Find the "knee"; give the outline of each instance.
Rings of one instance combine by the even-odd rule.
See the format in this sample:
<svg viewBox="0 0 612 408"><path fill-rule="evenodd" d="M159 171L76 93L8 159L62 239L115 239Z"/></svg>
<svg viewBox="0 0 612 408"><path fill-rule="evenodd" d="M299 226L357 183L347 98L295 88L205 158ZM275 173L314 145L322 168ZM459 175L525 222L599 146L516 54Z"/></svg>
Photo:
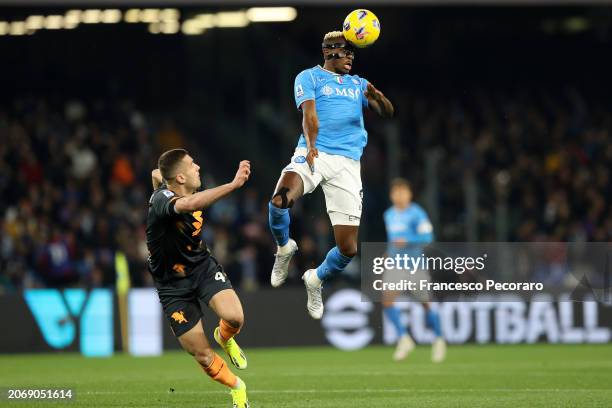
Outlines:
<svg viewBox="0 0 612 408"><path fill-rule="evenodd" d="M215 353L213 349L209 347L203 347L203 348L195 350L193 354L194 359L200 364L204 367L207 367L211 365L215 357Z"/></svg>
<svg viewBox="0 0 612 408"><path fill-rule="evenodd" d="M341 254L347 257L352 258L357 254L357 243L354 241L349 241L347 242L339 243L338 248Z"/></svg>
<svg viewBox="0 0 612 408"><path fill-rule="evenodd" d="M227 316L227 317L223 319L228 325L235 329L241 329L244 324L244 317L243 313L236 312L230 316Z"/></svg>
<svg viewBox="0 0 612 408"><path fill-rule="evenodd" d="M280 187L273 196L271 200L272 205L278 208L283 209L287 209L292 207L294 203L294 199L292 191L287 187Z"/></svg>
<svg viewBox="0 0 612 408"><path fill-rule="evenodd" d="M276 195L272 197L271 202L272 205L277 208L282 209L286 208L287 207L283 207L283 198L281 197L282 196Z"/></svg>

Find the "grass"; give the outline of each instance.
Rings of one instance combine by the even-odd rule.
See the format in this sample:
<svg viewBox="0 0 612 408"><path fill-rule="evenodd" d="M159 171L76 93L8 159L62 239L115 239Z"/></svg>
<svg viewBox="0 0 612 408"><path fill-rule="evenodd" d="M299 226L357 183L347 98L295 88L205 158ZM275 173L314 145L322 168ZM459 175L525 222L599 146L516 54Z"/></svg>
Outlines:
<svg viewBox="0 0 612 408"><path fill-rule="evenodd" d="M247 382L252 408L314 407L323 408L362 407L366 408L421 407L612 407L612 345L541 345L480 346L476 345L449 347L447 362L435 365L429 361L429 346L420 346L404 363L391 362L392 349L385 347L373 347L355 352L343 352L330 348L248 349L249 369L239 374ZM0 356L0 383L4 388L0 405L20 407L197 407L202 408L231 407L230 397L224 388L208 379L187 354L171 352L157 358L137 358L121 355L105 359L87 359L75 354L20 355ZM74 388L77 398L69 403L49 402L6 402L6 387L11 388Z"/></svg>

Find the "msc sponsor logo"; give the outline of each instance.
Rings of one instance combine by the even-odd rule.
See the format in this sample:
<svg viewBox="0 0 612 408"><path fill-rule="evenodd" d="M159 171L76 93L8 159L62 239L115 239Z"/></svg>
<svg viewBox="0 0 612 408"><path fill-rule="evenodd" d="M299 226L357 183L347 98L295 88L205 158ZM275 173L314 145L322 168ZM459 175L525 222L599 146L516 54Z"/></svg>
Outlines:
<svg viewBox="0 0 612 408"><path fill-rule="evenodd" d="M346 97L355 100L359 98L361 94L361 90L358 88L341 88L335 87L333 88L327 85L322 88L322 94L325 96L337 96Z"/></svg>
<svg viewBox="0 0 612 408"><path fill-rule="evenodd" d="M346 88L338 89L340 88L335 88L335 92L336 96L343 96L348 97L352 99L356 99L360 96L361 92L359 89L353 88Z"/></svg>

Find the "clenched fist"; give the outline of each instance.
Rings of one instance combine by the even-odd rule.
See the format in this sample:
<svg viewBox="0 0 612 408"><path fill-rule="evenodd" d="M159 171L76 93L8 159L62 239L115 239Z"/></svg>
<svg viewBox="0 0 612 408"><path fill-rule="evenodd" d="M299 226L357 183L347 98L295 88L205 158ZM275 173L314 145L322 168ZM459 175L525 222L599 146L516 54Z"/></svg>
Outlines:
<svg viewBox="0 0 612 408"><path fill-rule="evenodd" d="M234 179L232 182L235 188L239 188L243 186L249 178L251 170L250 169L250 161L244 160L239 163L239 166Z"/></svg>

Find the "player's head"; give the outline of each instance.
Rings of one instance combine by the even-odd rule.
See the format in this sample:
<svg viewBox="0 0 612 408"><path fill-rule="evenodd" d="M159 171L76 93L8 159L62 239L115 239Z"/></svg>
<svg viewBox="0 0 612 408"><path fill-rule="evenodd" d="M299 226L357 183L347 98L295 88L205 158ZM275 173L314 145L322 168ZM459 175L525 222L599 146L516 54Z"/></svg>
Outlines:
<svg viewBox="0 0 612 408"><path fill-rule="evenodd" d="M173 149L163 153L158 160L158 167L165 182L170 186L183 186L189 191L196 191L201 185L201 181L199 171L200 167L195 163L193 159L185 149Z"/></svg>
<svg viewBox="0 0 612 408"><path fill-rule="evenodd" d="M412 200L413 195L411 186L408 180L401 178L396 178L392 180L390 188L390 199L394 207L405 208L409 206Z"/></svg>
<svg viewBox="0 0 612 408"><path fill-rule="evenodd" d="M326 68L340 74L347 74L350 72L354 58L354 49L351 43L348 43L341 31L333 31L326 34L323 39L322 50Z"/></svg>

